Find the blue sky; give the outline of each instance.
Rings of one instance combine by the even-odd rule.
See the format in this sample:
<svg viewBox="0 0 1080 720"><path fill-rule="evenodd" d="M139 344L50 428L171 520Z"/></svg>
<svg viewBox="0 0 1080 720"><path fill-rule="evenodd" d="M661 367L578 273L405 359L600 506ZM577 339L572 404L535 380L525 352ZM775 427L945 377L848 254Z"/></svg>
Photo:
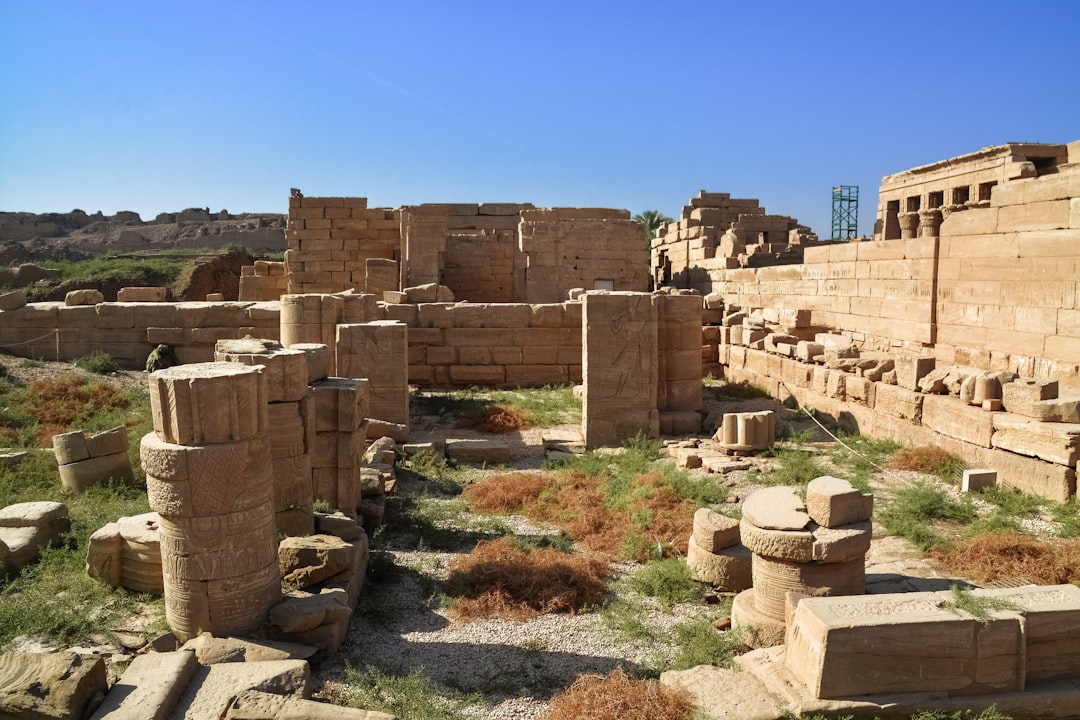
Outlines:
<svg viewBox="0 0 1080 720"><path fill-rule="evenodd" d="M824 237L829 235L831 186L850 183L861 187L860 231L871 232L881 176L1008 141L1065 142L1080 139L1080 4L1077 0L850 2L528 2L279 2L0 0L0 211L137 210L144 218L188 207L286 213L289 187L311 195L366 196L374 207L439 202L532 202L539 206L595 206L659 210L673 217L699 189L759 199L769 212L794 216Z"/></svg>

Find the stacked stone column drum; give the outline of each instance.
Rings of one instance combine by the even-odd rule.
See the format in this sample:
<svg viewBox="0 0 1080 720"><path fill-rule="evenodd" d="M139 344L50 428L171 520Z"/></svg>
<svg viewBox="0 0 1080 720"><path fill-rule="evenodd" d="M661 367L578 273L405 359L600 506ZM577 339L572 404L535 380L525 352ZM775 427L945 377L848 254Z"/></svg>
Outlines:
<svg viewBox="0 0 1080 720"><path fill-rule="evenodd" d="M740 413L724 413L722 426L715 436L725 450L739 455L769 449L775 442L775 414L771 411Z"/></svg>
<svg viewBox="0 0 1080 720"><path fill-rule="evenodd" d="M182 365L153 373L149 379L154 431L141 439L141 461L146 473L150 505L159 515L159 530L167 621L176 636L184 641L205 631L221 636L250 634L267 619L270 608L281 600L273 501L273 476L269 443L265 436L269 422L267 378L262 367L223 362Z"/></svg>
<svg viewBox="0 0 1080 720"><path fill-rule="evenodd" d="M340 377L365 378L369 381L369 417L386 422L409 426L408 348L407 325L396 320L379 321L338 325L335 348L337 373Z"/></svg>
<svg viewBox="0 0 1080 720"><path fill-rule="evenodd" d="M759 648L783 644L788 605L805 596L862 595L865 591L865 555L870 546L873 497L858 491L846 480L825 476L809 482L804 503L796 487L765 488L754 493L745 501L740 526L741 541L752 553L753 587L737 595L732 612L733 625L754 626L750 643Z"/></svg>
<svg viewBox="0 0 1080 720"><path fill-rule="evenodd" d="M688 543L687 564L695 580L708 583L719 590L734 592L745 590L752 585L752 559L750 551L740 543L739 521L719 514L707 508L700 508L695 513L692 534Z"/></svg>
<svg viewBox="0 0 1080 720"><path fill-rule="evenodd" d="M361 323L375 319L378 314L377 298L370 294L313 294L283 295L280 301L280 338L283 346L292 347L298 344L324 344L330 348L331 362L335 362L336 354L337 325L341 323ZM332 363L329 374L343 375Z"/></svg>
<svg viewBox="0 0 1080 720"><path fill-rule="evenodd" d="M223 362L234 362L249 366L262 365L267 376L269 428L268 436L273 468L273 499L277 531L286 536L309 535L314 531L311 454L315 448L314 399L308 384L308 358L303 349L285 349L277 341L245 338L241 340L220 340L215 347L215 360Z"/></svg>
<svg viewBox="0 0 1080 720"><path fill-rule="evenodd" d="M659 412L660 430L662 434L695 434L701 431L701 411L703 403L702 377L701 334L703 307L702 298L698 295L657 294L658 344L658 371L657 405Z"/></svg>
<svg viewBox="0 0 1080 720"><path fill-rule="evenodd" d="M366 379L329 377L313 383L315 415L314 431L315 439L315 451L312 456L312 485L315 499L323 501L355 520L361 498L362 488L361 465L367 436L368 394L369 383Z"/></svg>

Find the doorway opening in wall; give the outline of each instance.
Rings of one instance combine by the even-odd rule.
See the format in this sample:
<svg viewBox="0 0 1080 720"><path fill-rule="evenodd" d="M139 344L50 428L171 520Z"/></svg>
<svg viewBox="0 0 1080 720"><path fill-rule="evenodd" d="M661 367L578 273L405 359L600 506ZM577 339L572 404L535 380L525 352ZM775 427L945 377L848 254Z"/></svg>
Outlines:
<svg viewBox="0 0 1080 720"><path fill-rule="evenodd" d="M901 234L898 219L900 204L900 200L892 200L887 202L884 230L884 240L898 239Z"/></svg>
<svg viewBox="0 0 1080 720"><path fill-rule="evenodd" d="M941 207L944 203L944 191L938 191L934 192L930 192L928 196L928 207L932 209Z"/></svg>
<svg viewBox="0 0 1080 720"><path fill-rule="evenodd" d="M978 185L979 198L979 202L989 202L991 198L991 193L992 189L997 183L995 180L990 182L982 183Z"/></svg>
<svg viewBox="0 0 1080 720"><path fill-rule="evenodd" d="M961 187L957 187L952 190L952 205L964 205L970 200L970 186L962 186Z"/></svg>

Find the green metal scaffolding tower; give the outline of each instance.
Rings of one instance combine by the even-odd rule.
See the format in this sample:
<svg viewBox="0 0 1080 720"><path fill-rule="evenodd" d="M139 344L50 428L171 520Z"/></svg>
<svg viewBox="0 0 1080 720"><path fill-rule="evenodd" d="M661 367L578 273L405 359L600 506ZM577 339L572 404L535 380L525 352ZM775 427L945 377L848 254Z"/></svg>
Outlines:
<svg viewBox="0 0 1080 720"><path fill-rule="evenodd" d="M859 186L835 186L832 190L832 215L831 240L849 240L858 233L858 204Z"/></svg>

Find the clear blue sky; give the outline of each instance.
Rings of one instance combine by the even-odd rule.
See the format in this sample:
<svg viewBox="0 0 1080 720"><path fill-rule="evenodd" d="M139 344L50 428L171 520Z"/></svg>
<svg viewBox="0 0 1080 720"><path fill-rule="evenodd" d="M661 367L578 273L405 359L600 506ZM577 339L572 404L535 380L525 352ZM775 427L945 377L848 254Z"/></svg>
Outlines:
<svg viewBox="0 0 1080 720"><path fill-rule="evenodd" d="M310 195L366 196L377 207L436 202L528 201L540 206L596 206L659 210L672 216L700 189L759 199L771 213L793 215L827 238L833 184L861 186L860 231L871 231L881 176L1008 141L1067 142L1080 138L1080 0L847 2L688 2L490 1L369 2L0 0L0 211L136 210L147 220L160 212L207 206L216 211L286 212L290 186Z"/></svg>

